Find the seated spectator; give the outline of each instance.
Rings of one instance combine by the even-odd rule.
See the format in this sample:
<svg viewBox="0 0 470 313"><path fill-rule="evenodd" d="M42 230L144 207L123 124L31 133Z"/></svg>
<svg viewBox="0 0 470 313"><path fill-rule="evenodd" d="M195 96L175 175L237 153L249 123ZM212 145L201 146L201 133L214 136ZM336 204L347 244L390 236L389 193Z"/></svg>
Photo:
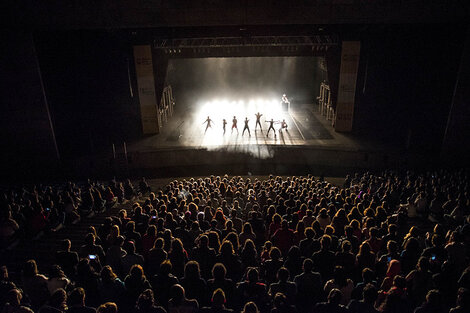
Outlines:
<svg viewBox="0 0 470 313"><path fill-rule="evenodd" d="M6 313L27 312L33 312L33 311L26 307L22 305L22 300L23 296L20 290L16 288L14 288L10 290L4 295L2 295L2 299L4 296L4 305L0 306L0 308L3 308L2 313Z"/></svg>
<svg viewBox="0 0 470 313"><path fill-rule="evenodd" d="M140 251L141 247L141 238L142 240L140 233L136 231L136 223L133 221L129 221L125 226L126 230L124 234L123 235L126 239L126 241L132 241L138 250Z"/></svg>
<svg viewBox="0 0 470 313"><path fill-rule="evenodd" d="M122 264L122 260L123 258L126 254L126 252L122 247L124 243L124 237L118 235L114 241L113 239L113 243L107 251L106 254L106 264L112 266L113 270L120 274L124 273Z"/></svg>
<svg viewBox="0 0 470 313"><path fill-rule="evenodd" d="M120 303L123 299L123 297L126 291L125 285L113 271L111 267L107 265L102 268L99 281L99 294L101 303L109 302Z"/></svg>
<svg viewBox="0 0 470 313"><path fill-rule="evenodd" d="M352 247L350 242L348 240L344 240L346 241L343 241L341 247L341 251L336 253L335 256L337 261L336 264L343 267L347 276L352 277L355 267L356 257L351 251Z"/></svg>
<svg viewBox="0 0 470 313"><path fill-rule="evenodd" d="M415 270L411 271L406 277L408 288L407 288L411 298L416 306L422 304L425 299L427 292L431 289L432 285L432 274L429 270L429 259L422 257L418 260Z"/></svg>
<svg viewBox="0 0 470 313"><path fill-rule="evenodd" d="M173 275L171 274L172 270L172 265L170 261L166 260L160 264L159 272L152 278L152 284L154 293L156 296L157 300L162 306L167 307L170 296L170 291L173 286L179 283L178 279Z"/></svg>
<svg viewBox="0 0 470 313"><path fill-rule="evenodd" d="M39 309L39 313L57 313L61 312L64 313L68 310L67 303L67 295L64 289L57 289L50 297L46 304Z"/></svg>
<svg viewBox="0 0 470 313"><path fill-rule="evenodd" d="M184 274L184 268L185 264L188 260L188 256L186 251L184 248L181 240L177 238L175 238L171 243L171 249L169 253L168 252L168 257L171 262L173 266L173 274L177 277L182 277Z"/></svg>
<svg viewBox="0 0 470 313"><path fill-rule="evenodd" d="M147 229L146 233L142 237L142 254L144 258L147 258L150 250L154 247L155 240L158 238L157 235L157 229L155 225L150 225Z"/></svg>
<svg viewBox="0 0 470 313"><path fill-rule="evenodd" d="M247 273L245 281L238 283L236 288L237 306L239 308L247 301L253 301L262 310L267 307L268 302L268 298L267 289L265 284L259 281L259 275L257 269L253 268L250 268Z"/></svg>
<svg viewBox="0 0 470 313"><path fill-rule="evenodd" d="M256 248L254 243L251 239L247 239L241 252L241 259L243 266L244 270L245 269L249 267L258 267L259 263L257 259L257 253Z"/></svg>
<svg viewBox="0 0 470 313"><path fill-rule="evenodd" d="M322 274L322 279L330 279L333 274L333 270L336 262L335 259L335 254L330 250L331 244L331 237L328 235L323 235L320 241L321 247L320 251L316 252L312 255L312 259L314 263L315 269Z"/></svg>
<svg viewBox="0 0 470 313"><path fill-rule="evenodd" d="M443 312L444 310L443 305L442 307L441 295L438 290L432 289L434 290L431 290L427 293L425 302L419 307L417 307L414 311L414 313L436 313Z"/></svg>
<svg viewBox="0 0 470 313"><path fill-rule="evenodd" d="M116 304L111 302L107 302L107 303L102 304L98 307L96 312L99 313L118 313L118 308Z"/></svg>
<svg viewBox="0 0 470 313"><path fill-rule="evenodd" d="M1 309L7 300L6 298L5 298L9 291L13 290L17 288L14 282L12 282L9 276L8 270L6 266L1 266L0 269L0 307ZM22 293L20 297L23 297ZM16 295L11 295L16 297Z"/></svg>
<svg viewBox="0 0 470 313"><path fill-rule="evenodd" d="M232 280L225 277L226 273L226 267L221 263L216 263L212 269L212 279L207 280L207 288L208 294L212 294L214 292L219 288L226 292L223 294L226 298L226 304L229 308L233 308L233 302L235 286L234 282Z"/></svg>
<svg viewBox="0 0 470 313"><path fill-rule="evenodd" d="M75 288L69 293L68 298L68 308L66 312L69 313L95 313L96 309L85 305L85 290L82 288Z"/></svg>
<svg viewBox="0 0 470 313"><path fill-rule="evenodd" d="M61 242L61 250L56 252L56 259L57 263L62 269L67 276L73 278L76 274L76 267L79 260L77 252L71 251L71 241L68 239L66 239Z"/></svg>
<svg viewBox="0 0 470 313"><path fill-rule="evenodd" d="M319 241L315 239L316 235L314 229L308 226L305 230L305 239L300 240L299 246L302 257L307 258L311 258L312 254L320 250L320 243Z"/></svg>
<svg viewBox="0 0 470 313"><path fill-rule="evenodd" d="M398 275L394 279L392 287L386 292L382 291L377 300L378 304L378 311L388 313L395 312L409 312L412 306L408 300L406 292L406 281L403 276Z"/></svg>
<svg viewBox="0 0 470 313"><path fill-rule="evenodd" d="M154 275L158 272L160 268L160 264L167 259L167 253L164 249L164 241L162 237L156 239L153 247L149 252L148 256L146 259L146 265L147 271L150 275Z"/></svg>
<svg viewBox="0 0 470 313"><path fill-rule="evenodd" d="M5 209L7 210L1 210L0 221L0 249L6 248L14 242L18 238L19 232L18 234L19 227L18 223L13 219L10 208Z"/></svg>
<svg viewBox="0 0 470 313"><path fill-rule="evenodd" d="M140 193L144 194L144 195L151 192L151 188L147 182L145 178L146 177L142 177L140 181L139 182L139 189Z"/></svg>
<svg viewBox="0 0 470 313"><path fill-rule="evenodd" d="M137 301L137 303L134 312L137 313L166 313L166 310L161 306L156 305L153 291L150 289L148 289L141 293Z"/></svg>
<svg viewBox="0 0 470 313"><path fill-rule="evenodd" d="M220 252L217 258L217 262L224 264L227 270L227 277L235 281L239 281L241 274L241 262L234 250L233 245L231 241L225 240L222 244L220 248Z"/></svg>
<svg viewBox="0 0 470 313"><path fill-rule="evenodd" d="M394 279L396 276L401 274L401 266L399 261L397 260L390 260L388 268L384 279L382 282L380 289L383 290L387 291L388 290L392 287Z"/></svg>
<svg viewBox="0 0 470 313"><path fill-rule="evenodd" d="M276 275L278 270L282 267L284 262L283 263L281 252L277 247L273 247L270 251L270 258L263 264L261 268L262 272L262 275L267 284L270 284L276 281Z"/></svg>
<svg viewBox="0 0 470 313"><path fill-rule="evenodd" d="M245 223L243 226L243 230L239 235L239 242L241 246L244 246L245 243L248 239L253 241L254 243L256 240L256 236L253 231L250 223Z"/></svg>
<svg viewBox="0 0 470 313"><path fill-rule="evenodd" d="M274 307L271 311L271 313L295 313L297 312L295 306L289 304L285 295L281 293L276 293L273 301Z"/></svg>
<svg viewBox="0 0 470 313"><path fill-rule="evenodd" d="M89 306L96 307L99 303L99 295L98 291L99 281L100 275L98 274L93 266L91 266L89 259L81 259L77 266L77 276L75 282L75 287L81 287L84 289L87 296L86 299L86 304Z"/></svg>
<svg viewBox="0 0 470 313"><path fill-rule="evenodd" d="M274 246L278 247L280 249L283 256L287 256L287 254L290 248L295 242L295 238L293 230L289 229L288 222L287 220L283 220L281 224L281 228L277 230L271 238L271 242L272 241Z"/></svg>
<svg viewBox="0 0 470 313"><path fill-rule="evenodd" d="M259 313L258 307L257 307L256 303L255 303L251 301L245 304L243 308L242 313Z"/></svg>
<svg viewBox="0 0 470 313"><path fill-rule="evenodd" d="M130 270L133 265L137 264L143 266L144 264L144 259L142 255L136 253L136 248L133 241L129 241L125 242L124 247L126 252L125 256L123 256L121 261L123 273L129 273Z"/></svg>
<svg viewBox="0 0 470 313"><path fill-rule="evenodd" d="M192 253L192 258L200 264L201 273L204 278L209 278L212 268L215 263L216 259L216 251L209 247L209 238L205 235L201 235L198 240L198 247L193 248Z"/></svg>
<svg viewBox="0 0 470 313"><path fill-rule="evenodd" d="M171 298L168 302L168 313L178 313L182 312L189 313L197 313L199 309L199 305L196 299L187 299L185 295L185 290L181 285L177 284L171 288Z"/></svg>
<svg viewBox="0 0 470 313"><path fill-rule="evenodd" d="M137 194L132 183L131 183L130 179L127 179L124 185L124 198L128 200L132 200Z"/></svg>
<svg viewBox="0 0 470 313"><path fill-rule="evenodd" d="M184 277L180 279L180 283L184 289L187 297L190 299L196 299L201 306L206 305L206 282L201 278L200 273L199 264L195 261L189 261L185 266L185 273Z"/></svg>
<svg viewBox="0 0 470 313"><path fill-rule="evenodd" d="M351 298L356 300L360 300L362 296L363 290L364 287L369 284L377 288L377 282L375 279L375 273L369 268L365 268L362 272L362 281L356 284L355 288L354 288L352 293Z"/></svg>
<svg viewBox="0 0 470 313"><path fill-rule="evenodd" d="M369 231L369 238L364 242L368 243L373 253L376 254L380 251L381 251L383 243L381 238L377 237L379 236L379 232L378 228L374 227L371 227Z"/></svg>
<svg viewBox="0 0 470 313"><path fill-rule="evenodd" d="M113 206L116 202L117 201L117 197L114 194L111 187L109 187L109 186L105 188L103 193L102 194L103 198L106 202L106 205L108 208Z"/></svg>
<svg viewBox="0 0 470 313"><path fill-rule="evenodd" d="M313 261L310 259L305 259L303 263L303 273L295 277L294 282L296 285L297 291L297 295L296 299L297 307L300 312L310 312L312 307L318 302L322 299L323 289L323 285L322 281L321 274L317 272L313 272Z"/></svg>
<svg viewBox="0 0 470 313"><path fill-rule="evenodd" d="M350 301L347 307L349 313L377 313L379 312L374 306L376 300L378 295L377 288L371 284L367 284L362 290L362 299L358 300L354 299Z"/></svg>
<svg viewBox="0 0 470 313"><path fill-rule="evenodd" d="M404 245L404 249L401 254L400 256L400 260L402 271L404 274L408 274L410 271L414 269L417 262L421 253L420 245L418 240L417 239L413 237L409 237Z"/></svg>
<svg viewBox="0 0 470 313"><path fill-rule="evenodd" d="M361 271L365 268L375 268L376 255L371 250L370 246L367 242L363 242L360 246L359 252L356 257L356 261L358 269Z"/></svg>
<svg viewBox="0 0 470 313"><path fill-rule="evenodd" d="M105 262L105 254L103 249L102 246L95 243L96 239L95 235L91 233L88 233L85 237L85 244L80 247L79 254L80 258L89 258L90 255L93 255L97 257L101 264Z"/></svg>
<svg viewBox="0 0 470 313"><path fill-rule="evenodd" d="M470 290L465 288L459 288L457 296L457 303L456 301L457 306L453 308L448 312L450 313L464 313L469 311L470 307Z"/></svg>
<svg viewBox="0 0 470 313"><path fill-rule="evenodd" d="M296 293L297 295L297 290L296 285L292 281L288 281L289 277L289 272L285 267L281 267L277 273L278 282L271 284L268 294L273 298L278 293L283 294L286 299L288 305L295 304Z"/></svg>
<svg viewBox="0 0 470 313"><path fill-rule="evenodd" d="M131 268L129 272L124 281L127 292L126 293L127 303L132 307L136 302L139 296L143 291L147 289L151 289L151 286L146 277L143 270L142 266L138 264L134 264ZM129 307L126 304L125 307Z"/></svg>
<svg viewBox="0 0 470 313"><path fill-rule="evenodd" d="M52 294L58 289L67 289L67 287L71 284L70 280L66 277L65 273L62 271L61 267L57 265L52 265L49 271L49 276L47 284L48 289L50 294Z"/></svg>
<svg viewBox="0 0 470 313"><path fill-rule="evenodd" d="M45 304L49 297L49 292L47 286L48 279L45 275L39 274L35 260L29 260L23 265L22 278L22 282L23 290L29 299L32 309L36 310L40 307Z"/></svg>
<svg viewBox="0 0 470 313"><path fill-rule="evenodd" d="M326 226L330 225L331 221L331 219L326 208L322 208L319 213L319 214L316 219L319 223L322 230L326 230Z"/></svg>
<svg viewBox="0 0 470 313"><path fill-rule="evenodd" d="M226 300L224 291L220 288L217 288L212 294L211 302L211 306L209 307L204 307L199 311L202 313L230 313L234 311L225 307Z"/></svg>
<svg viewBox="0 0 470 313"><path fill-rule="evenodd" d="M338 289L333 289L329 292L328 297L328 301L326 302L317 303L314 307L313 310L314 313L344 313L348 312L346 308L342 305L340 304L342 299L342 295L340 290Z"/></svg>
<svg viewBox="0 0 470 313"><path fill-rule="evenodd" d="M333 279L327 281L324 287L325 294L329 294L332 289L340 289L342 296L341 304L345 305L349 303L354 286L352 279L347 278L345 269L341 266L336 266L333 275Z"/></svg>

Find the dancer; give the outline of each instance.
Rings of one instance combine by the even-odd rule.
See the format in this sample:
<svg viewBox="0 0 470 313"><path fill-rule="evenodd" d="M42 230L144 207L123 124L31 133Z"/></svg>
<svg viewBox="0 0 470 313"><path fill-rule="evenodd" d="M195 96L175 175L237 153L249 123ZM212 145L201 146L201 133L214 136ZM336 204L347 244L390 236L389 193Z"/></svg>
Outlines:
<svg viewBox="0 0 470 313"><path fill-rule="evenodd" d="M269 123L270 123L267 133L267 136L266 137L270 136L269 135L270 130L272 129L274 133L275 137L276 135L274 127L274 123L275 123L273 119L269 120L271 121L265 121Z"/></svg>
<svg viewBox="0 0 470 313"><path fill-rule="evenodd" d="M210 126L212 129L211 123L212 121L209 116L208 116L204 123L202 124L207 123L205 131L205 134Z"/></svg>
<svg viewBox="0 0 470 313"><path fill-rule="evenodd" d="M226 130L226 126L227 122L226 119L223 119L223 134L225 134Z"/></svg>
<svg viewBox="0 0 470 313"><path fill-rule="evenodd" d="M284 111L289 111L290 109L290 102L287 97L286 94L283 94L281 100L281 104Z"/></svg>
<svg viewBox="0 0 470 313"><path fill-rule="evenodd" d="M255 131L256 131L258 125L260 126L261 132L262 130L262 126L260 122L260 119L263 114L260 114L259 112L255 114L256 118Z"/></svg>
<svg viewBox="0 0 470 313"><path fill-rule="evenodd" d="M281 101L284 103L289 103L289 101L286 95L287 94L283 94L281 98Z"/></svg>
<svg viewBox="0 0 470 313"><path fill-rule="evenodd" d="M248 123L249 121L247 117L246 117L244 122L245 122L244 128L242 132L242 137L244 134L245 130L249 130L248 131L250 137L251 135Z"/></svg>
<svg viewBox="0 0 470 313"><path fill-rule="evenodd" d="M282 132L283 129L287 130L285 131L288 132L287 127L288 127L286 122L284 118L281 123L281 128L280 126L279 132Z"/></svg>
<svg viewBox="0 0 470 313"><path fill-rule="evenodd" d="M237 131L238 134L238 132L237 121L236 116L234 116L232 122L232 126L231 130L232 134L233 132L234 127Z"/></svg>

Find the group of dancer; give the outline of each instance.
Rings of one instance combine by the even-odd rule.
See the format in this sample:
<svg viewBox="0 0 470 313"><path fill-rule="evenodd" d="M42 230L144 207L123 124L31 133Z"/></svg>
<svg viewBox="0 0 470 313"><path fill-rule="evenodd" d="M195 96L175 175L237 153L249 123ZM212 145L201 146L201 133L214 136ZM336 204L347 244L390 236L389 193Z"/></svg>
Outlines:
<svg viewBox="0 0 470 313"><path fill-rule="evenodd" d="M273 119L264 122L269 123L269 125L266 137L268 137L271 129L276 137L276 132L274 126L276 124L280 124L279 133L283 130L287 131L288 126L285 120L279 121L275 121ZM255 115L256 118L255 131L256 132L258 125L262 133L262 127L261 120L262 114L258 112ZM250 137L251 135L249 124L249 120L247 116L244 121L244 127L242 133L242 137L244 134L247 130ZM235 128L238 134L238 121L235 115L234 117L233 115L231 130L232 134ZM209 128L212 128L213 120L208 116L206 120L205 120L203 124L207 124L205 130L205 134ZM227 133L226 132L226 128L227 122L224 118L222 122L223 128L223 134Z"/></svg>

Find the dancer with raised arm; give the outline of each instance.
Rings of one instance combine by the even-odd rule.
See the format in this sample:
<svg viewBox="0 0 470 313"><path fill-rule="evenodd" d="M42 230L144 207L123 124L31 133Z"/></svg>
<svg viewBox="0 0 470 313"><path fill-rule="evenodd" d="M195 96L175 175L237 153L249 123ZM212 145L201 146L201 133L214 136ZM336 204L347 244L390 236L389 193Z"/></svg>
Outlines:
<svg viewBox="0 0 470 313"><path fill-rule="evenodd" d="M256 118L255 131L256 131L258 125L260 126L261 132L262 130L262 126L260 122L260 119L263 114L260 114L259 112L255 114Z"/></svg>
<svg viewBox="0 0 470 313"><path fill-rule="evenodd" d="M266 137L270 136L269 135L270 130L272 129L274 133L275 137L276 136L275 129L274 130L274 125L275 121L272 119L269 121L265 121L269 123L270 123L269 126L267 133L267 136Z"/></svg>
<svg viewBox="0 0 470 313"><path fill-rule="evenodd" d="M234 127L237 131L238 134L238 130L237 123L238 122L236 116L234 116L232 122L232 126L231 130L232 134L233 132Z"/></svg>
<svg viewBox="0 0 470 313"><path fill-rule="evenodd" d="M249 121L247 117L246 117L244 122L245 122L244 128L242 132L242 137L244 134L245 130L249 130L248 131L250 137L251 135L248 123Z"/></svg>
<svg viewBox="0 0 470 313"><path fill-rule="evenodd" d="M212 129L212 124L211 126L212 121L209 116L208 116L204 123L202 124L207 123L205 131L205 134L210 126Z"/></svg>

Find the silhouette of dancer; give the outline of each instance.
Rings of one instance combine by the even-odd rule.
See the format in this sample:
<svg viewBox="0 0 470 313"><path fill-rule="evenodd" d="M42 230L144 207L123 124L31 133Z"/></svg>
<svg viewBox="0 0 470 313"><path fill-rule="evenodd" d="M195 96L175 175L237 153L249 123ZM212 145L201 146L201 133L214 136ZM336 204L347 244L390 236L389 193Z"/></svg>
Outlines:
<svg viewBox="0 0 470 313"><path fill-rule="evenodd" d="M245 123L244 128L242 132L242 137L244 134L245 130L249 130L248 131L250 137L251 135L248 123L249 121L247 117L246 116L244 123Z"/></svg>
<svg viewBox="0 0 470 313"><path fill-rule="evenodd" d="M269 126L267 133L267 136L266 137L270 136L269 135L270 130L272 129L274 133L275 137L276 135L274 127L274 123L275 123L273 119L269 120L271 121L265 121L269 123L270 123Z"/></svg>
<svg viewBox="0 0 470 313"><path fill-rule="evenodd" d="M288 129L288 126L284 118L281 123L281 127L280 127L279 131L280 133L283 129L287 130L285 131L288 132L287 127Z"/></svg>
<svg viewBox="0 0 470 313"><path fill-rule="evenodd" d="M212 121L209 116L208 116L204 123L202 124L207 123L205 131L205 134L210 126L212 129L211 123Z"/></svg>
<svg viewBox="0 0 470 313"><path fill-rule="evenodd" d="M227 122L226 119L223 119L223 134L225 134L226 130L226 126Z"/></svg>
<svg viewBox="0 0 470 313"><path fill-rule="evenodd" d="M256 118L255 131L256 131L258 125L259 125L261 130L262 130L262 126L260 122L260 119L263 114L260 114L259 112L255 114Z"/></svg>
<svg viewBox="0 0 470 313"><path fill-rule="evenodd" d="M234 116L232 122L232 126L231 130L232 134L233 132L234 127L237 131L238 134L238 132L237 121L236 116Z"/></svg>

